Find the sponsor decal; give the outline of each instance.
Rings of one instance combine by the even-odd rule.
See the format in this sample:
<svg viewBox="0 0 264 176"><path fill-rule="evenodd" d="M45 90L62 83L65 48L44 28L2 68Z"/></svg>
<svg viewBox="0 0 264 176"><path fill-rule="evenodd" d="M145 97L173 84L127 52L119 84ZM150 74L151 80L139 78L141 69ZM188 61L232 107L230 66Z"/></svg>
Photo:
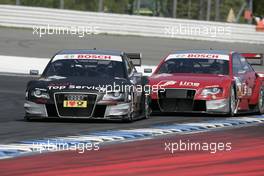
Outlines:
<svg viewBox="0 0 264 176"><path fill-rule="evenodd" d="M75 55L65 55L64 58L67 59L74 59Z"/></svg>
<svg viewBox="0 0 264 176"><path fill-rule="evenodd" d="M179 86L183 86L190 87L188 86L193 87L199 87L200 83L195 82L181 81L180 80Z"/></svg>
<svg viewBox="0 0 264 176"><path fill-rule="evenodd" d="M178 58L185 59L183 58L187 59L189 58L193 59L197 58L198 59L216 59L225 60L229 60L229 56L227 55L220 54L216 54L200 53L189 53L185 54L172 54L167 57L166 60L172 59L176 59Z"/></svg>
<svg viewBox="0 0 264 176"><path fill-rule="evenodd" d="M65 59L87 59L104 60L117 61L122 62L122 60L121 56L109 55L93 54L59 54L54 57L53 61Z"/></svg>
<svg viewBox="0 0 264 176"><path fill-rule="evenodd" d="M48 90L63 90L67 89L72 90L93 90L102 91L102 93L105 89L105 86L104 85L100 86L101 85L97 86L93 86L79 85L75 85L71 84L69 85L50 85L48 86Z"/></svg>
<svg viewBox="0 0 264 176"><path fill-rule="evenodd" d="M175 85L181 87L199 87L200 85L201 84L197 82L185 81L174 81L171 80L167 81L162 81L157 84L161 87L163 87Z"/></svg>
<svg viewBox="0 0 264 176"><path fill-rule="evenodd" d="M64 100L63 105L63 107L68 108L86 108L87 106L87 101L83 101L77 100L79 101L73 100Z"/></svg>
<svg viewBox="0 0 264 176"><path fill-rule="evenodd" d="M163 82L162 81L158 84L162 86L167 86L174 85L178 82L176 81L168 81L163 84L159 84Z"/></svg>
<svg viewBox="0 0 264 176"><path fill-rule="evenodd" d="M111 60L112 56L110 55L102 55L88 54L80 54L76 57L79 59L104 59Z"/></svg>
<svg viewBox="0 0 264 176"><path fill-rule="evenodd" d="M252 94L252 88L247 85L247 84L242 82L242 80L238 77L234 77L235 79L236 84L237 88L237 93L238 97L249 96L253 95Z"/></svg>

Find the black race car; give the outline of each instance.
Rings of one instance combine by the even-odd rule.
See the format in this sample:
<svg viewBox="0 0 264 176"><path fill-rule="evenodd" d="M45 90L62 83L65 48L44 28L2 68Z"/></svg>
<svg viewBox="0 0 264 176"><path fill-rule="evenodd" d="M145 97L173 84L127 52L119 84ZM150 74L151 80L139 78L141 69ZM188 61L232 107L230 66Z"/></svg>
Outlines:
<svg viewBox="0 0 264 176"><path fill-rule="evenodd" d="M27 85L26 92L26 101L24 105L25 111L25 118L28 120L39 118L57 117L58 118L84 118L107 119L119 119L131 121L137 118L148 117L149 113L148 100L148 96L142 88L144 85L144 80L142 74L136 71L134 61L138 61L141 65L141 53L126 53L117 51L95 50L64 50L57 53L49 62L39 79L30 81Z"/></svg>

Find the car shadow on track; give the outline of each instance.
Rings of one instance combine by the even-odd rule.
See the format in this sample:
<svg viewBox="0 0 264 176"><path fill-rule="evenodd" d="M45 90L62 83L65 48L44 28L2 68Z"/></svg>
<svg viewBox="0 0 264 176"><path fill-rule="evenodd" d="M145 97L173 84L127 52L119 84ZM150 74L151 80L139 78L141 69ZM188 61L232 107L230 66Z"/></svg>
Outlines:
<svg viewBox="0 0 264 176"><path fill-rule="evenodd" d="M118 123L122 124L132 123L138 121L142 120L141 119L137 119L132 122L129 122L117 119L105 120L107 119L82 119L74 118L70 119L62 118L49 118L45 119L30 119L32 120L21 119L16 121L21 121L29 123L61 123L87 123L92 124L90 123L99 124L97 123L111 124Z"/></svg>
<svg viewBox="0 0 264 176"><path fill-rule="evenodd" d="M191 118L189 117L193 118L197 117L197 118L201 117L206 118L231 118L231 116L229 116L225 114L214 114L198 113L182 113L178 112L168 113L164 113L156 112L158 113L154 112L156 113L152 113L151 116L158 117L162 116L166 117L170 117L170 116L174 118L178 118L176 117L183 118ZM250 116L259 115L256 113L246 112L248 113L243 113L235 114L233 117L234 118L239 117Z"/></svg>
<svg viewBox="0 0 264 176"><path fill-rule="evenodd" d="M16 121L20 121L38 123L64 123L89 123L96 124L100 123L107 124L127 124L139 121L150 120L155 120L164 118L181 119L197 118L198 119L200 118L205 119L230 118L229 116L225 115L214 115L210 114L192 113L155 113L151 115L149 119L135 119L134 121L130 122L119 119L90 119L70 118L56 118L36 119L31 119L30 121L25 119L20 119ZM247 113L242 113L244 114L239 114L234 116L234 118L239 117L249 116L253 116L257 114Z"/></svg>

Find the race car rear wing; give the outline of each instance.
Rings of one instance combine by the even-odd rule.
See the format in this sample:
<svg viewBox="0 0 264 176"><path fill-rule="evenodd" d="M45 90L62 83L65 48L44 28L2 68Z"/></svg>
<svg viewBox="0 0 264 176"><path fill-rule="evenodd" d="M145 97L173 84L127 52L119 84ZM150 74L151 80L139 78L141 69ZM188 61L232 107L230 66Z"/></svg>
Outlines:
<svg viewBox="0 0 264 176"><path fill-rule="evenodd" d="M125 53L125 54L130 60L134 66L141 66L142 53L141 55L141 53Z"/></svg>
<svg viewBox="0 0 264 176"><path fill-rule="evenodd" d="M246 58L248 62L252 65L263 65L264 61L263 62L264 57L263 59L263 54L259 53L241 53L242 56Z"/></svg>

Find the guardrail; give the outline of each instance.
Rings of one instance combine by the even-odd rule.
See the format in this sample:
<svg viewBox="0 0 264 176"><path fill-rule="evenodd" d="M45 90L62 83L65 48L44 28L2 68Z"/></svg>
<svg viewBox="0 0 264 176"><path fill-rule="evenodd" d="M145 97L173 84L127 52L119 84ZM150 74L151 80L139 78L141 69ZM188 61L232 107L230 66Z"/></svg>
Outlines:
<svg viewBox="0 0 264 176"><path fill-rule="evenodd" d="M0 25L4 26L30 28L34 26L45 26L49 25L54 27L57 26L63 27L80 26L94 26L100 33L124 35L133 35L155 37L177 38L186 39L204 40L215 41L232 42L247 43L264 44L264 33L256 32L254 25L238 24L215 22L191 20L176 19L159 17L154 17L136 16L116 14L76 11L70 10L54 9L35 7L16 6L8 5L0 5Z"/></svg>

